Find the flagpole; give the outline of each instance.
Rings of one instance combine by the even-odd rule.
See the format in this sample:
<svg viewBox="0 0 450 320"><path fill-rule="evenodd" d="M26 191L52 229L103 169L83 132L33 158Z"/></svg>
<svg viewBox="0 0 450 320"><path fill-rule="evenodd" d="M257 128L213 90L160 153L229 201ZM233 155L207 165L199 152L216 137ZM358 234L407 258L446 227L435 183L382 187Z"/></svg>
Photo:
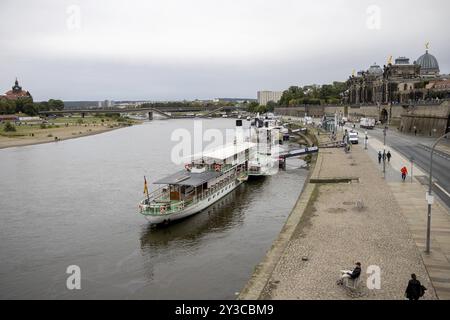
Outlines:
<svg viewBox="0 0 450 320"><path fill-rule="evenodd" d="M144 176L144 193L146 193L148 202L149 205L150 203L149 193L148 190L147 181L145 175Z"/></svg>

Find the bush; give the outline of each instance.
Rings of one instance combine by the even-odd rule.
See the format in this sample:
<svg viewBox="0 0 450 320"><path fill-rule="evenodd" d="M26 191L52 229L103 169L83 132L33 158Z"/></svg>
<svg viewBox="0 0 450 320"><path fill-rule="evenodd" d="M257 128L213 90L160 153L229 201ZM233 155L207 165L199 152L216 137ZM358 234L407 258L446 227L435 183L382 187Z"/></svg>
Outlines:
<svg viewBox="0 0 450 320"><path fill-rule="evenodd" d="M47 125L43 123L40 125L41 130L42 129L46 129L47 127Z"/></svg>
<svg viewBox="0 0 450 320"><path fill-rule="evenodd" d="M16 130L15 126L9 122L6 122L4 126L4 131L7 132L15 132Z"/></svg>

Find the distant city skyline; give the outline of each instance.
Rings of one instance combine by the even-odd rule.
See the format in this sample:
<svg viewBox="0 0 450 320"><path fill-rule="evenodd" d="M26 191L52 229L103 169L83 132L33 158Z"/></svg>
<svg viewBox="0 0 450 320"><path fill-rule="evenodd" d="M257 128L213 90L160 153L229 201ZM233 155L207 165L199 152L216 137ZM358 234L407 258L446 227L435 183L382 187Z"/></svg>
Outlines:
<svg viewBox="0 0 450 320"><path fill-rule="evenodd" d="M400 0L396 1L336 0L305 2L292 0L272 1L213 1L207 0L135 1L131 3L122 1L44 1L7 0L0 3L0 94L10 89L17 77L24 89L29 90L37 101L52 98L66 100L191 100L223 97L256 98L257 91L266 90L281 91L292 85L320 84L346 80L353 70L367 70L374 62L383 66L389 57L407 56L412 62L425 52L425 43L430 42L430 51L439 61L442 75L450 72L450 47L446 34L450 27L448 16L450 2L443 0L423 1Z"/></svg>

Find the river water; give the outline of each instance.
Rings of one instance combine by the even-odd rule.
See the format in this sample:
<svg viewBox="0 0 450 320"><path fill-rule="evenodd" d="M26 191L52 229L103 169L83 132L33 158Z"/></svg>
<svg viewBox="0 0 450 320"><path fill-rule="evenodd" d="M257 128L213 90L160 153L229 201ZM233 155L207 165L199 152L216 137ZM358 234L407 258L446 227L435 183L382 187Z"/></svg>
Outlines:
<svg viewBox="0 0 450 320"><path fill-rule="evenodd" d="M184 128L192 132L194 128L193 120L183 119L150 122L97 135L54 143L0 150L0 299L234 299L236 293L243 287L281 229L298 197L307 175L306 169L299 169L300 160L290 160L286 171L262 180L250 181L204 212L165 227L150 227L145 219L138 212L137 205L142 196L144 174L150 182L178 170L180 166L171 162L171 150L177 143L170 140L173 130ZM81 290L68 290L66 284L69 275L66 271L69 265L78 265L81 271ZM214 128L223 130L234 127L234 121L229 119L209 119L202 122L203 129Z"/></svg>

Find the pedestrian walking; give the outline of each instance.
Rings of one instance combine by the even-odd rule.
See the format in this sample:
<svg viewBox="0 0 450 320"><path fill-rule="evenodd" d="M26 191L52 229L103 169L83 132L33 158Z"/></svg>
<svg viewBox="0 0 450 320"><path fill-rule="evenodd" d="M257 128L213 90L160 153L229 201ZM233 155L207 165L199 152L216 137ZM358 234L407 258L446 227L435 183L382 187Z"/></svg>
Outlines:
<svg viewBox="0 0 450 320"><path fill-rule="evenodd" d="M417 278L415 274L411 274L411 278L408 283L405 293L406 298L410 300L417 300L424 295L427 288L420 283L421 282L417 280Z"/></svg>
<svg viewBox="0 0 450 320"><path fill-rule="evenodd" d="M386 162L387 155L385 150L384 149L382 156L383 162Z"/></svg>
<svg viewBox="0 0 450 320"><path fill-rule="evenodd" d="M408 175L408 171L406 167L407 166L405 166L401 168L401 172L402 180L405 181L406 179L407 173Z"/></svg>
<svg viewBox="0 0 450 320"><path fill-rule="evenodd" d="M381 163L382 155L380 150L378 153L378 161L380 165Z"/></svg>
<svg viewBox="0 0 450 320"><path fill-rule="evenodd" d="M389 150L387 153L387 159L389 163L392 156Z"/></svg>

